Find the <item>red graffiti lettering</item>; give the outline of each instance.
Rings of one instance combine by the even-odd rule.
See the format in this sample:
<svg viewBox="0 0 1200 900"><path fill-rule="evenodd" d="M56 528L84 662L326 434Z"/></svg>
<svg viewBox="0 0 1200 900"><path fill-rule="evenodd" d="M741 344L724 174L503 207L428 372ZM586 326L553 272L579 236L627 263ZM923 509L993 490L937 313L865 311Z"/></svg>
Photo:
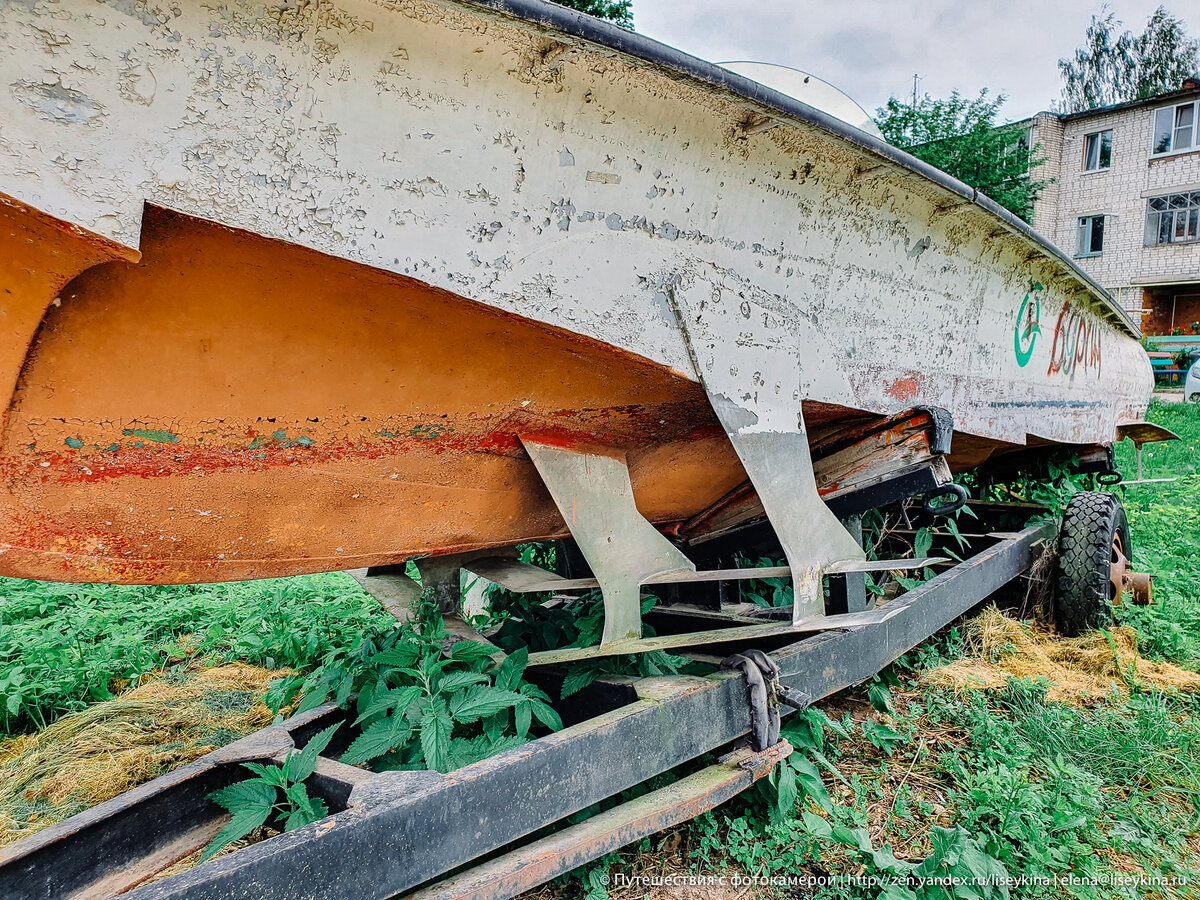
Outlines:
<svg viewBox="0 0 1200 900"><path fill-rule="evenodd" d="M1086 372L1093 369L1099 375L1102 359L1101 329L1098 322L1082 310L1072 307L1069 301L1063 304L1056 323L1047 375L1064 374L1073 380L1077 372Z"/></svg>

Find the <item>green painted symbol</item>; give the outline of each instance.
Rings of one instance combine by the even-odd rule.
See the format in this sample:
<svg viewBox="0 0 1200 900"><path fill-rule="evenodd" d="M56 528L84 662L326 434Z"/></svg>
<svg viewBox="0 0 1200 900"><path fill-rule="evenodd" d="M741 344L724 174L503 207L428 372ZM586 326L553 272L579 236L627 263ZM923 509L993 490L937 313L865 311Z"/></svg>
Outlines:
<svg viewBox="0 0 1200 900"><path fill-rule="evenodd" d="M177 443L180 439L169 431L158 429L123 429L123 435L130 436L161 443ZM143 445L135 443L134 446L143 446Z"/></svg>
<svg viewBox="0 0 1200 900"><path fill-rule="evenodd" d="M1037 335L1041 334L1040 321L1040 293L1043 289L1041 283L1030 282L1030 290L1026 294L1017 315L1014 330L1014 353L1019 366L1025 367L1032 357Z"/></svg>

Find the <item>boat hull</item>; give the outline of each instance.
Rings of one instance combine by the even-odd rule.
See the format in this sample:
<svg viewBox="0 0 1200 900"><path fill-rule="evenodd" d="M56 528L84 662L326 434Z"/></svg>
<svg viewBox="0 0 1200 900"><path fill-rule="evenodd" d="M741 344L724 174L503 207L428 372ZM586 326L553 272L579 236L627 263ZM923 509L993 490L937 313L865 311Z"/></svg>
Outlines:
<svg viewBox="0 0 1200 900"><path fill-rule="evenodd" d="M0 77L11 86L0 143L6 330L0 377L12 392L4 417L0 573L61 580L170 583L225 580L348 568L561 535L567 528L519 443L521 436L626 454L640 512L668 527L702 512L747 479L702 382L727 384L730 401L786 417L802 401L809 432L927 404L954 416L959 469L1033 441L1085 446L1113 441L1119 425L1142 419L1152 382L1148 361L1123 314L1068 262L972 193L733 76L720 85L635 38L538 6L538 22L474 4L342 2L279 10L245 0L214 9L191 3L157 17L66 0L53 4L56 39L34 41L38 4L0 7Z"/></svg>

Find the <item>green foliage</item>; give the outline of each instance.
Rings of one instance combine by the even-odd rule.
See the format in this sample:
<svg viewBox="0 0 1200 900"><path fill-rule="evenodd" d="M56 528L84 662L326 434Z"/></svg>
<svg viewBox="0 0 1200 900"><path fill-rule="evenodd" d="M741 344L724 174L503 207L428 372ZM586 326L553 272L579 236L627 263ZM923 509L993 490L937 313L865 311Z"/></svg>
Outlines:
<svg viewBox="0 0 1200 900"><path fill-rule="evenodd" d="M299 711L309 710L331 699L356 713L352 726L360 730L340 759L347 764L371 764L374 769L426 769L446 773L528 742L535 725L552 731L563 727L546 694L523 678L529 652L522 647L496 662L494 645L451 638L434 603L421 603L414 622L366 633L354 645L331 648L315 670L276 680L265 699L276 710L300 697ZM205 850L205 859L274 819L289 831L329 814L322 800L309 797L304 782L315 770L318 756L328 745L340 723L313 737L300 753L290 755L282 766L245 763L255 776L209 795L232 814L232 820Z"/></svg>
<svg viewBox="0 0 1200 900"><path fill-rule="evenodd" d="M842 775L824 753L826 732L831 729L845 736L845 730L819 710L809 708L787 719L781 728L781 738L793 744L794 752L780 762L765 781L759 783L757 791L767 805L770 821L777 824L795 816L797 802L808 799L827 812L832 811L833 804L817 767L819 765L835 777L841 779Z"/></svg>
<svg viewBox="0 0 1200 900"><path fill-rule="evenodd" d="M794 600L793 586L790 577L772 577L774 578L750 579L740 581L740 598L744 601L752 602L761 607L792 607ZM753 559L738 557L736 563L739 568L765 568L786 565L786 561L772 559L764 557Z"/></svg>
<svg viewBox="0 0 1200 900"><path fill-rule="evenodd" d="M976 99L967 99L955 92L947 99L934 99L927 94L914 105L892 97L877 112L876 120L886 140L982 192L1015 215L1028 221L1038 194L1049 182L1032 178L1033 170L1044 163L1044 159L1036 156L1038 148L1026 146L1026 128L1017 125L997 127L995 123L999 110L1006 98L1001 94L992 99L985 88Z"/></svg>
<svg viewBox="0 0 1200 900"><path fill-rule="evenodd" d="M550 601L542 594L516 594L496 588L489 596L493 611L485 625L490 628L500 623L493 636L494 643L505 649L527 648L535 652L573 647L591 647L600 644L604 620L603 601L599 591L589 592L577 598ZM631 675L641 677L686 673L703 674L712 668L663 651L652 652L581 661L569 665L560 693L564 698L576 693L603 676ZM643 594L640 610L643 617L653 609L658 599L650 594ZM652 637L655 633L651 626L643 624L643 637Z"/></svg>
<svg viewBox="0 0 1200 900"><path fill-rule="evenodd" d="M632 0L554 0L559 4L593 16L611 21L624 28L633 30Z"/></svg>
<svg viewBox="0 0 1200 900"><path fill-rule="evenodd" d="M557 730L563 726L546 693L522 679L529 653L522 647L497 664L492 657L495 647L476 641L452 642L436 609L428 604L415 624L405 624L387 631L365 635L352 649L333 649L313 672L284 679L274 684L267 700L276 709L301 694L300 710L311 709L331 698L344 708L354 704L355 725L362 729L341 759L348 764L371 763L374 769L428 769L441 772L452 771L529 741L534 721L546 729Z"/></svg>
<svg viewBox="0 0 1200 900"><path fill-rule="evenodd" d="M1042 780L1031 779L1029 770L1000 763L963 773L959 806L964 812L963 823L971 833L984 838L986 850L1005 864L1046 877L1057 871L1077 869L1086 863L1097 835L1092 824L1102 809L1099 779L1058 757L1045 763L1046 775Z"/></svg>
<svg viewBox="0 0 1200 900"><path fill-rule="evenodd" d="M1129 31L1118 32L1122 24L1113 12L1093 17L1085 35L1084 45L1076 50L1071 58L1059 60L1058 65L1063 82L1062 103L1065 112L1078 112L1143 98L1179 89L1184 79L1200 72L1200 42L1188 37L1185 24L1160 5L1149 18L1145 30L1138 36Z"/></svg>
<svg viewBox="0 0 1200 900"><path fill-rule="evenodd" d="M1008 870L981 838L961 826L932 828L930 834L931 854L918 861L898 859L889 846L875 846L860 809L835 804L826 790L821 772L850 785L828 756L830 738L849 741L854 725L834 722L818 710L810 709L789 719L782 732L796 750L778 765L771 777L757 788L758 796L766 802L767 822L757 817L752 806L745 814L723 818L719 813L698 818L695 827L701 834L696 856L701 858L718 851L751 872L794 871L798 862L820 860L823 866L836 859L846 859L855 875L873 877L882 887L882 893L864 893L863 880L837 886L837 896L865 896L901 900L978 900L1007 897ZM886 734L888 749L910 740L887 724L869 718L862 725L862 733L874 743L873 735Z"/></svg>
<svg viewBox="0 0 1200 900"><path fill-rule="evenodd" d="M1068 451L1060 451L1050 456L1045 467L1039 470L1020 472L1003 486L993 485L989 490L990 498L999 501L1019 500L1041 504L1049 508L1051 517L1057 520L1061 517L1072 497L1079 492L1093 489L1092 476L1074 472L1076 460L1074 454Z"/></svg>
<svg viewBox="0 0 1200 900"><path fill-rule="evenodd" d="M255 776L210 793L208 797L231 813L231 820L204 850L200 861L209 859L224 847L251 834L273 818L281 823L284 831L291 831L325 817L330 812L322 799L309 796L305 782L314 772L320 755L341 725L337 723L313 736L300 751L290 753L281 765L242 763Z"/></svg>
<svg viewBox="0 0 1200 900"><path fill-rule="evenodd" d="M1188 702L1158 694L1134 694L1126 705L1083 710L1045 701L1045 683L1013 681L1003 691L964 698L938 694L930 702L933 721L957 725L970 739L966 749L941 760L957 786L953 800L963 826L982 839L985 849L1016 873L1038 880L1068 873L1099 882L1108 862L1098 850L1112 849L1133 855L1148 872L1168 873L1186 870L1187 863L1176 854L1185 849L1182 838L1195 832L1200 785L1200 729ZM1058 896L1030 885L1019 896ZM1103 896L1091 890L1080 896Z"/></svg>
<svg viewBox="0 0 1200 900"><path fill-rule="evenodd" d="M43 727L62 714L111 697L122 685L150 673L203 660L214 664L235 659L270 668L312 666L332 648L350 643L362 630L393 620L344 573L228 584L156 587L60 584L0 578L0 711L5 734Z"/></svg>
<svg viewBox="0 0 1200 900"><path fill-rule="evenodd" d="M927 704L910 704L905 713L884 721L835 722L813 709L786 722L784 732L797 750L755 792L761 806L734 804L696 821L698 860L715 853L749 872L793 871L807 861L826 871L877 877L884 893L835 881L837 896L908 900L978 900L982 897L1025 899L1061 897L1054 879L1072 876L1080 880L1072 896L1094 900L1108 896L1103 879L1111 873L1112 852L1121 853L1152 876L1179 877L1194 869L1188 842L1197 832L1196 810L1200 808L1200 727L1193 700L1135 692L1127 704L1080 709L1047 701L1046 680L1012 680L1004 689L988 693L930 692ZM949 786L946 798L955 818L949 825L920 823L933 810L905 794L902 781L917 765ZM930 754L909 735L949 729L966 737L967 743ZM868 806L890 798L893 845L871 837L878 820L867 821ZM862 739L882 749L879 763L847 778L839 768L852 753L861 767ZM852 803L834 802L825 786L832 777L853 788ZM912 858L912 835L925 833L930 851L922 858ZM871 737L883 728L890 737L885 748ZM907 859L897 857L900 845L909 847ZM881 790L887 780L893 784L890 797ZM898 788L894 766L904 773ZM948 874L962 880L958 884L946 883Z"/></svg>
<svg viewBox="0 0 1200 900"><path fill-rule="evenodd" d="M1142 652L1154 658L1165 659L1196 669L1200 666L1200 479L1200 404L1152 403L1146 418L1178 434L1182 440L1149 444L1143 448L1143 478L1177 480L1117 487L1131 524L1136 568L1154 573L1154 604L1147 606L1122 605L1117 611L1119 622L1136 627ZM1127 441L1117 447L1117 467L1129 477L1134 477L1136 466L1132 445Z"/></svg>

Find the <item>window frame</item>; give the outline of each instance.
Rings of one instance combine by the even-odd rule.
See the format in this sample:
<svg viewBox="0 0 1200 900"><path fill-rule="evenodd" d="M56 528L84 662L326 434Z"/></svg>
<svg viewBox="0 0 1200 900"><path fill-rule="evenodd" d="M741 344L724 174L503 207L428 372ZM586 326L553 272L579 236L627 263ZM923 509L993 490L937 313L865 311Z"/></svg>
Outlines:
<svg viewBox="0 0 1200 900"><path fill-rule="evenodd" d="M1159 158L1200 151L1200 97L1190 101L1157 107L1151 111L1151 144L1150 159ZM1190 125L1191 131L1190 145L1182 149L1176 147L1176 134L1183 126L1176 126L1179 109L1191 107L1192 120ZM1160 113L1170 110L1170 146L1167 150L1155 152L1155 143L1159 134L1158 119Z"/></svg>
<svg viewBox="0 0 1200 900"><path fill-rule="evenodd" d="M1146 198L1146 211L1144 231L1144 247L1154 247L1181 244L1194 244L1200 241L1200 191L1183 191L1175 194L1166 194ZM1182 226L1183 237L1176 237ZM1160 204L1161 208L1154 208L1155 203Z"/></svg>
<svg viewBox="0 0 1200 900"><path fill-rule="evenodd" d="M1110 127L1083 134L1083 164L1082 173L1089 174L1111 170L1112 163L1113 128ZM1095 140L1097 166L1093 167L1088 167L1089 144L1094 138ZM1103 137L1108 134L1108 164L1101 165L1103 147Z"/></svg>
<svg viewBox="0 0 1200 900"><path fill-rule="evenodd" d="M1106 222L1107 214L1095 214L1077 217L1076 242L1075 259L1099 257L1103 255L1106 232ZM1083 250L1083 239L1086 227L1087 241L1089 249L1095 240L1095 223L1098 219L1100 226L1100 246L1098 250Z"/></svg>

